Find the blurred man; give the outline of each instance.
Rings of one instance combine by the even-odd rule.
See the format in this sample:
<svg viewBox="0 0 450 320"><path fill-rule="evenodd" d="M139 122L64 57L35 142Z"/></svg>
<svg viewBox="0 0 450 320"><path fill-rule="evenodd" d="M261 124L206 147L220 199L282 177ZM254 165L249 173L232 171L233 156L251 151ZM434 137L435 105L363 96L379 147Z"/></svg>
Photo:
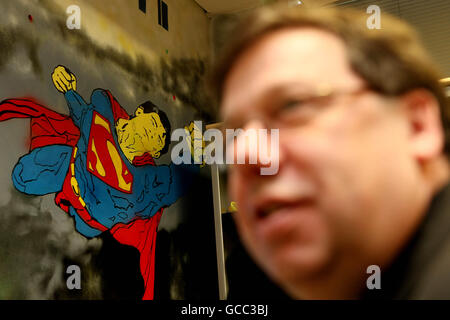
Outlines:
<svg viewBox="0 0 450 320"><path fill-rule="evenodd" d="M233 34L236 38L217 67L214 80L225 128L262 129L279 129L279 172L272 176L260 175L260 165L235 165L230 168L229 191L239 206L235 218L239 232L249 252L266 273L294 298L307 299L338 299L372 297L395 298L450 298L450 199L448 154L450 150L449 114L437 72L409 27L396 19L383 15L383 30L370 30L366 28L367 15L358 12L324 9L312 11L302 8L280 8L263 8L250 15ZM369 290L367 286L368 267L374 265L381 269L381 289Z"/></svg>

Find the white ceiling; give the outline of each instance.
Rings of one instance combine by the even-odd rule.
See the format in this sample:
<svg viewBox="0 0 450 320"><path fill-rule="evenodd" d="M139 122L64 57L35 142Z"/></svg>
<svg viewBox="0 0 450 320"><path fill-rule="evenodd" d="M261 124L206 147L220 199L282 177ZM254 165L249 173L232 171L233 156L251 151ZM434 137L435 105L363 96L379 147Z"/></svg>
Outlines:
<svg viewBox="0 0 450 320"><path fill-rule="evenodd" d="M236 13L255 8L261 5L271 1L257 0L195 0L201 7L211 14L219 14ZM315 4L316 5L324 5L328 3L334 2L337 0L300 0L305 5ZM277 0L275 1L289 3L289 0Z"/></svg>
<svg viewBox="0 0 450 320"><path fill-rule="evenodd" d="M214 14L236 13L242 11L255 8L260 5L261 5L262 1L260 0L195 0L199 5L209 13Z"/></svg>

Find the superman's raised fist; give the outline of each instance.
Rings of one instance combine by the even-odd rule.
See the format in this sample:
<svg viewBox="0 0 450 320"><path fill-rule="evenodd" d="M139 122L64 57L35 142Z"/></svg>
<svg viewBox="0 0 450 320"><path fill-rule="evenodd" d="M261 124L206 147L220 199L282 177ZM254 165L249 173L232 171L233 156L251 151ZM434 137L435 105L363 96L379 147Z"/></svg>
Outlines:
<svg viewBox="0 0 450 320"><path fill-rule="evenodd" d="M53 83L59 92L65 93L70 90L76 90L76 79L73 73L71 73L69 69L63 66L59 65L54 70L52 74L52 79Z"/></svg>

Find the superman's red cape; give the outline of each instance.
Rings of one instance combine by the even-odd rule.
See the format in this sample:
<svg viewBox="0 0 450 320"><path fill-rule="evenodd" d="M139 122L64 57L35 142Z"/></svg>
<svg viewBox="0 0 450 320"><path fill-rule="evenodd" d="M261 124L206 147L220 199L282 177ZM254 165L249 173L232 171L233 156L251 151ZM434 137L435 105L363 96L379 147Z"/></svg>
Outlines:
<svg viewBox="0 0 450 320"><path fill-rule="evenodd" d="M32 99L8 99L0 103L0 122L15 118L31 118L31 133L30 150L49 145L68 145L73 147L76 145L80 135L79 129L75 126L70 116L64 115L54 111L38 103ZM141 273L144 279L145 287L144 300L153 300L154 294L155 249L157 230L163 210L162 207L152 218L135 220L127 224L117 224L109 231L119 243L132 246L138 249L140 253L140 265ZM122 118L127 119L130 117L124 109L123 109L110 92L105 90L109 97L113 112L115 122ZM137 166L148 165L155 165L153 158L148 153L140 157L136 157L133 161L133 165ZM64 203L70 202L70 197L65 198L65 194L59 193L57 196L58 200L57 204L65 211L69 209L64 207Z"/></svg>

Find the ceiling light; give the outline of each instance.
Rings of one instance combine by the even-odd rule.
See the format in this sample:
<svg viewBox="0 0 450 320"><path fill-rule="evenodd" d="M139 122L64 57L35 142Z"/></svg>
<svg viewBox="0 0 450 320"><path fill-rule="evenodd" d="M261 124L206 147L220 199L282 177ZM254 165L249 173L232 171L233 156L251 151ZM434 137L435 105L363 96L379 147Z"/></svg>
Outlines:
<svg viewBox="0 0 450 320"><path fill-rule="evenodd" d="M292 1L288 1L288 5L292 7L295 6L302 5L302 1L298 0L290 0Z"/></svg>

